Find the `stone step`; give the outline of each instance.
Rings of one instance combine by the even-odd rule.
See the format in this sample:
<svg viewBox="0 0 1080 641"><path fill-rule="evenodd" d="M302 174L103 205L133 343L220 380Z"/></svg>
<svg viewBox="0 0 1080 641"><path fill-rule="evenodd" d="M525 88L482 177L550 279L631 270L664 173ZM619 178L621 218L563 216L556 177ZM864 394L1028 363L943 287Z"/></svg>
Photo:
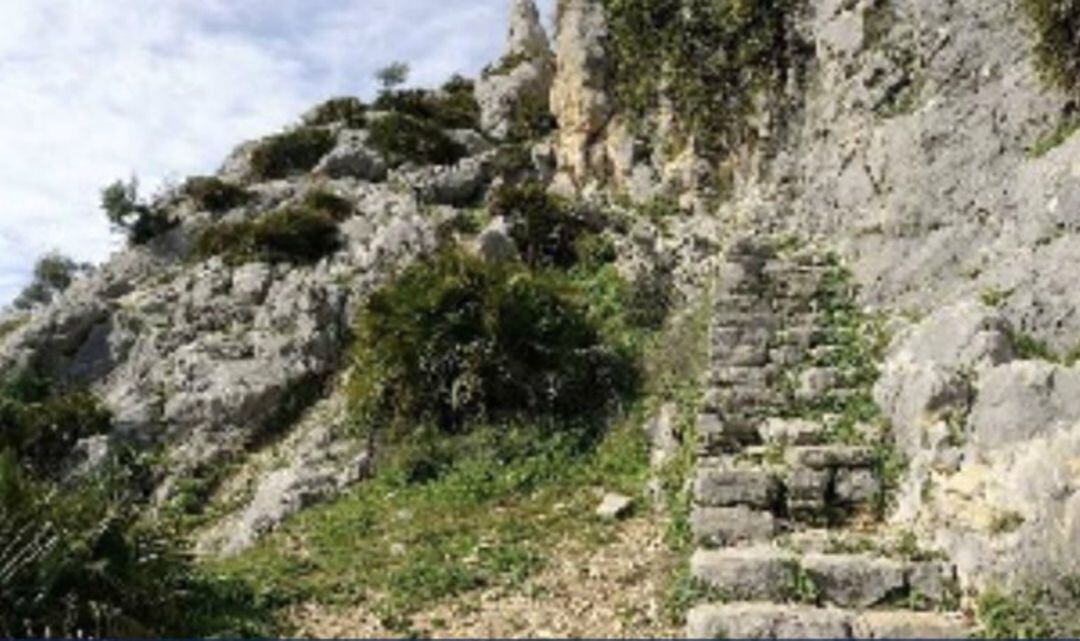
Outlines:
<svg viewBox="0 0 1080 641"><path fill-rule="evenodd" d="M791 601L797 595L799 574L796 556L784 550L771 546L764 545L740 548L726 548L718 550L698 550L691 556L691 574L697 580L720 593L726 600L754 600L784 602Z"/></svg>
<svg viewBox="0 0 1080 641"><path fill-rule="evenodd" d="M863 468L871 468L875 462L875 454L873 448L866 446L836 445L819 445L788 448L785 452L785 458L788 464L793 467L805 467L813 469Z"/></svg>
<svg viewBox="0 0 1080 641"><path fill-rule="evenodd" d="M690 521L694 539L697 545L709 548L749 544L764 543L774 538L779 533L779 521L771 511L757 510L745 506L727 507L713 507L694 505L691 512Z"/></svg>
<svg viewBox="0 0 1080 641"><path fill-rule="evenodd" d="M697 505L708 507L732 507L743 506L761 510L771 511L775 509L781 496L782 487L779 478L770 470L753 467L740 467L728 464L717 467L699 467L694 480L694 500Z"/></svg>
<svg viewBox="0 0 1080 641"><path fill-rule="evenodd" d="M921 613L902 610L887 610L860 612L842 609L754 602L738 602L725 604L708 604L695 607L688 613L687 638L699 639L708 638L744 639L757 638L868 638L919 639L966 638L972 631L970 624L962 615L954 613Z"/></svg>
<svg viewBox="0 0 1080 641"><path fill-rule="evenodd" d="M697 434L700 440L700 445L706 452L729 451L736 451L760 442L760 436L756 426L758 421L737 416L722 416L714 411L700 414L697 421Z"/></svg>
<svg viewBox="0 0 1080 641"><path fill-rule="evenodd" d="M941 561L910 561L869 554L798 553L778 546L765 544L714 550L697 549L691 560L692 576L728 598L742 600L763 600L825 604L858 609L900 604L912 610L953 605L956 599L955 568Z"/></svg>

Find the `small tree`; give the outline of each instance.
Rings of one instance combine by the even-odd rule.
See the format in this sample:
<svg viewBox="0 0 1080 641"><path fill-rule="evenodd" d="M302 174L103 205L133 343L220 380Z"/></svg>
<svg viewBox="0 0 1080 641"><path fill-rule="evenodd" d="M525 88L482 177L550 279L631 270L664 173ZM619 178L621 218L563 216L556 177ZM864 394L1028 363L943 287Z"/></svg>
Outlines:
<svg viewBox="0 0 1080 641"><path fill-rule="evenodd" d="M142 244L171 228L176 223L166 215L139 201L137 178L133 177L126 183L118 180L102 190L101 206L110 222L115 228L124 232L132 244Z"/></svg>
<svg viewBox="0 0 1080 641"><path fill-rule="evenodd" d="M388 92L403 84L407 81L410 71L410 67L407 63L396 61L382 68L376 72L376 77L382 86L383 92Z"/></svg>
<svg viewBox="0 0 1080 641"><path fill-rule="evenodd" d="M28 309L38 305L47 304L52 301L55 296L67 289L78 275L89 270L91 265L83 263L78 263L57 251L53 251L39 258L35 266L32 281L18 296L12 304L18 309Z"/></svg>

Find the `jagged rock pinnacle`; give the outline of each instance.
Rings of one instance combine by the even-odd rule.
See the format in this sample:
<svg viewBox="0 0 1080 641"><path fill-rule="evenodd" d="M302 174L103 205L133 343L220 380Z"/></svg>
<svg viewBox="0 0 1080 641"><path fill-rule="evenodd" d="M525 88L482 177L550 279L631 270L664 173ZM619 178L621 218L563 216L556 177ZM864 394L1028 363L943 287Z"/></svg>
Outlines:
<svg viewBox="0 0 1080 641"><path fill-rule="evenodd" d="M550 47L546 33L541 23L540 14L533 0L512 0L509 33L507 47L507 55L512 56L518 55L530 57L550 56Z"/></svg>

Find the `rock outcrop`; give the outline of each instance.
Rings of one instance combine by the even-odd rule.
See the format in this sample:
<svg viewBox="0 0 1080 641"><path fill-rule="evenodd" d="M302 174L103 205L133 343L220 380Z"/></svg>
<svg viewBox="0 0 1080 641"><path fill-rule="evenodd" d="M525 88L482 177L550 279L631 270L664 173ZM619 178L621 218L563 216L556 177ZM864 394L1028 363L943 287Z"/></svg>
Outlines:
<svg viewBox="0 0 1080 641"><path fill-rule="evenodd" d="M539 13L533 0L514 0L511 10L511 22L506 51L499 61L484 71L476 86L476 96L481 109L481 121L483 129L495 138L504 139L514 134L519 120L533 116L530 112L546 112L549 94L554 73L554 62L548 38L541 24Z"/></svg>
<svg viewBox="0 0 1080 641"><path fill-rule="evenodd" d="M560 174L556 184L569 194L604 172L604 148L601 135L613 114L614 107L609 90L609 71L607 53L607 23L602 3L585 0L561 0L555 50L556 73L551 92L551 108L559 124L556 152Z"/></svg>

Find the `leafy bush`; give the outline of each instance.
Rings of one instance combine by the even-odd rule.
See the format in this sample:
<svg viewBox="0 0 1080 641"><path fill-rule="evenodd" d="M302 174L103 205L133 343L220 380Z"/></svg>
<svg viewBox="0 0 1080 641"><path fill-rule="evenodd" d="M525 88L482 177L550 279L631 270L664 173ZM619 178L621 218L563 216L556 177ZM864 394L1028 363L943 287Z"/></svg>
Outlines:
<svg viewBox="0 0 1080 641"><path fill-rule="evenodd" d="M384 92L377 99L373 107L378 110L394 112L427 121L441 128L452 129L479 129L480 108L474 97L474 86L472 81L459 76L455 76L436 92L416 89Z"/></svg>
<svg viewBox="0 0 1080 641"><path fill-rule="evenodd" d="M567 268L577 264L582 257L581 250L588 247L579 243L593 230L582 217L576 216L565 201L548 193L543 184L534 180L522 183L504 183L492 194L489 209L493 216L502 216L510 226L511 235L526 263L534 267L554 267Z"/></svg>
<svg viewBox="0 0 1080 641"><path fill-rule="evenodd" d="M312 170L318 163L333 147L335 143L334 135L328 130L311 126L299 128L293 131L273 136L265 140L252 154L251 161L252 173L256 179L269 180L286 178Z"/></svg>
<svg viewBox="0 0 1080 641"><path fill-rule="evenodd" d="M101 207L112 225L126 234L130 243L137 245L143 244L175 227L178 222L167 214L140 201L138 194L138 180L133 178L127 183L117 181L103 189L101 197Z"/></svg>
<svg viewBox="0 0 1080 641"><path fill-rule="evenodd" d="M1072 93L1080 87L1080 4L1072 0L1022 0L1021 5L1035 26L1038 38L1035 47L1038 68L1048 83Z"/></svg>
<svg viewBox="0 0 1080 641"><path fill-rule="evenodd" d="M26 462L26 466L39 470L53 470L79 439L107 432L111 426L111 416L89 392L55 390L48 381L27 376L20 376L0 384L0 451L10 451Z"/></svg>
<svg viewBox="0 0 1080 641"><path fill-rule="evenodd" d="M185 182L184 191L196 204L200 209L216 213L224 212L246 204L252 200L254 194L241 187L211 176L191 177Z"/></svg>
<svg viewBox="0 0 1080 641"><path fill-rule="evenodd" d="M350 128L359 129L366 126L366 114L368 106L357 98L351 97L341 97L328 100L315 108L304 120L305 125L314 127L341 123Z"/></svg>
<svg viewBox="0 0 1080 641"><path fill-rule="evenodd" d="M430 424L445 432L460 432L470 424L522 416L540 420L544 417L581 420L601 415L635 384L635 366L630 353L606 343L571 283L556 273L534 273L517 264L490 264L450 248L404 272L395 282L371 296L357 326L356 376L352 393L361 423Z"/></svg>
<svg viewBox="0 0 1080 641"><path fill-rule="evenodd" d="M334 214L308 205L302 205L265 214L256 219L237 223L218 224L204 229L195 242L195 255L203 259L213 256L223 256L229 264L239 264L258 261L275 263L279 262L314 263L337 250L341 242L337 221Z"/></svg>
<svg viewBox="0 0 1080 641"><path fill-rule="evenodd" d="M35 265L31 283L24 288L12 303L15 308L24 310L51 302L55 296L67 289L78 275L89 270L90 265L77 263L72 259L57 252L52 252L38 259Z"/></svg>
<svg viewBox="0 0 1080 641"><path fill-rule="evenodd" d="M403 113L393 112L370 123L368 144L382 154L391 166L399 166L407 162L426 164L448 165L456 162L468 153L464 147L447 136L442 129L431 121Z"/></svg>
<svg viewBox="0 0 1080 641"><path fill-rule="evenodd" d="M704 151L725 154L753 136L748 120L760 92L776 93L783 88L794 61L790 59L794 44L787 25L789 16L801 5L801 0L753 1L729 0L604 0L609 22L616 98L622 111L639 120L659 105L661 93L671 101L681 132L694 135Z"/></svg>

